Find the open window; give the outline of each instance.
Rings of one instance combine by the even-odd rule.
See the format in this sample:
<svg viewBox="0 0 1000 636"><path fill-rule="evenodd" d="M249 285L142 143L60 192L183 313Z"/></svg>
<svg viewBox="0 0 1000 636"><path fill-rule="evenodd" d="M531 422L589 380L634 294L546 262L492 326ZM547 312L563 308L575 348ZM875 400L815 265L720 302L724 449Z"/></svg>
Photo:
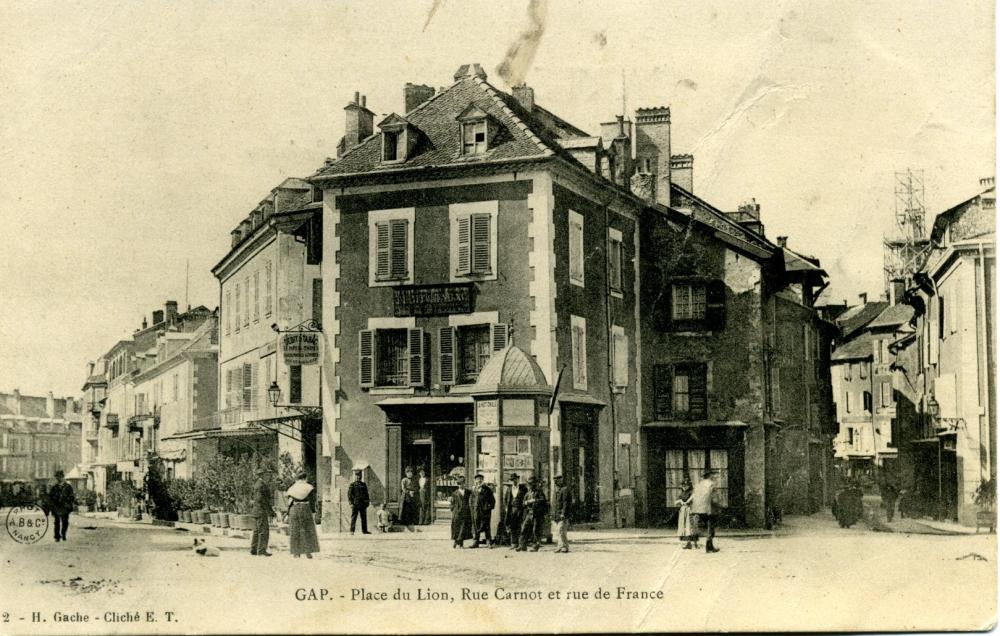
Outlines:
<svg viewBox="0 0 1000 636"><path fill-rule="evenodd" d="M440 383L444 386L459 384L471 384L477 381L480 373L492 355L506 347L508 339L508 326L502 323L442 327L438 331L438 364Z"/></svg>
<svg viewBox="0 0 1000 636"><path fill-rule="evenodd" d="M407 119L393 112L378 125L380 132L380 159L382 164L402 163L412 156L417 144L419 134L417 129Z"/></svg>
<svg viewBox="0 0 1000 636"><path fill-rule="evenodd" d="M474 156L486 154L490 148L491 139L497 129L497 125L487 113L474 104L471 104L456 118L459 124L460 152L462 156Z"/></svg>
<svg viewBox="0 0 1000 636"><path fill-rule="evenodd" d="M363 329L359 334L359 383L362 388L389 387L416 387L424 385L425 373L425 350L423 329L417 328Z"/></svg>

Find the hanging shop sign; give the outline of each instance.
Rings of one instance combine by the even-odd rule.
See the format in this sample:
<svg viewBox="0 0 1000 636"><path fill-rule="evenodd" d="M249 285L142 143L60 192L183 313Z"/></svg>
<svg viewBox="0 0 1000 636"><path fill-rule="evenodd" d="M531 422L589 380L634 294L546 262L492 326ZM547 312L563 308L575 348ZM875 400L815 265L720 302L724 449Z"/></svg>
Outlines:
<svg viewBox="0 0 1000 636"><path fill-rule="evenodd" d="M283 357L286 365L293 366L305 366L317 364L319 359L320 332L293 332L283 334L281 339Z"/></svg>
<svg viewBox="0 0 1000 636"><path fill-rule="evenodd" d="M473 286L469 284L451 284L447 285L436 285L397 287L393 288L394 314L397 317L428 316L472 313L474 308L473 297Z"/></svg>

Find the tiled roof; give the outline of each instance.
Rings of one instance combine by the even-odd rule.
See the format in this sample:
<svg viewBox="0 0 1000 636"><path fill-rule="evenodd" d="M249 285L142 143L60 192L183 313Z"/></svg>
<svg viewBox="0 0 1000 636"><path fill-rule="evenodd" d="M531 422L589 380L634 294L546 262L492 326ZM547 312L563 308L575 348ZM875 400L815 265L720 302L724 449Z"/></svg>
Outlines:
<svg viewBox="0 0 1000 636"><path fill-rule="evenodd" d="M865 333L837 346L831 356L831 361L842 361L862 359L872 357L873 353L873 335Z"/></svg>
<svg viewBox="0 0 1000 636"><path fill-rule="evenodd" d="M839 317L836 322L840 328L842 336L849 336L858 330L866 326L888 307L888 302L884 301L875 301L866 303L850 309Z"/></svg>
<svg viewBox="0 0 1000 636"><path fill-rule="evenodd" d="M546 121L541 121L544 115L532 122L536 126L530 127L515 111L517 101L476 77L466 77L406 114L406 118L421 134L412 155L404 163L383 165L380 161L380 140L376 133L317 173L318 177L396 170L419 167L468 165L506 160L543 158L557 152L541 137L571 136L572 128L558 126L559 119L549 113ZM488 114L501 127L492 142L492 146L484 155L462 156L458 123L455 118L473 104ZM542 113L548 113L542 109L535 109Z"/></svg>
<svg viewBox="0 0 1000 636"><path fill-rule="evenodd" d="M907 323L912 317L915 309L909 305L900 303L895 305L890 305L873 320L868 325L868 329L895 327Z"/></svg>
<svg viewBox="0 0 1000 636"><path fill-rule="evenodd" d="M826 274L825 270L809 260L809 258L799 254L787 248L782 248L782 252L784 260L784 266L786 271L793 272L799 271L814 272L821 274Z"/></svg>

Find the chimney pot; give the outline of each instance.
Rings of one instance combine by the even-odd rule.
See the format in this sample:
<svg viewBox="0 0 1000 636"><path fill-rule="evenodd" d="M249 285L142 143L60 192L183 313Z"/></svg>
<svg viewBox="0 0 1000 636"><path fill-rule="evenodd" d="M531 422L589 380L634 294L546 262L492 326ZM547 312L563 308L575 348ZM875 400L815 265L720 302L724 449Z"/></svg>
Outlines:
<svg viewBox="0 0 1000 636"><path fill-rule="evenodd" d="M777 239L777 243L779 247L784 248L787 246L787 242L788 238L787 236L778 236Z"/></svg>
<svg viewBox="0 0 1000 636"><path fill-rule="evenodd" d="M859 293L859 298L860 304L864 305L865 304L867 303L868 294L866 293Z"/></svg>
<svg viewBox="0 0 1000 636"><path fill-rule="evenodd" d="M360 104L362 108L366 108L366 95L362 95Z"/></svg>
<svg viewBox="0 0 1000 636"><path fill-rule="evenodd" d="M355 91L353 103L356 104L360 104L360 95L359 91Z"/></svg>

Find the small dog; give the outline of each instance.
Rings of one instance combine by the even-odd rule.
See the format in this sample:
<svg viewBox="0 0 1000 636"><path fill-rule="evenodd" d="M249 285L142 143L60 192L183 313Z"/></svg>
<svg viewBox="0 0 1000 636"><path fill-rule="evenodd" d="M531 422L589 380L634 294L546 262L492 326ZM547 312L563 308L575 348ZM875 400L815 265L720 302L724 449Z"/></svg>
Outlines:
<svg viewBox="0 0 1000 636"><path fill-rule="evenodd" d="M200 556L211 557L219 557L221 553L218 548L207 544L204 539L194 538L193 551Z"/></svg>

